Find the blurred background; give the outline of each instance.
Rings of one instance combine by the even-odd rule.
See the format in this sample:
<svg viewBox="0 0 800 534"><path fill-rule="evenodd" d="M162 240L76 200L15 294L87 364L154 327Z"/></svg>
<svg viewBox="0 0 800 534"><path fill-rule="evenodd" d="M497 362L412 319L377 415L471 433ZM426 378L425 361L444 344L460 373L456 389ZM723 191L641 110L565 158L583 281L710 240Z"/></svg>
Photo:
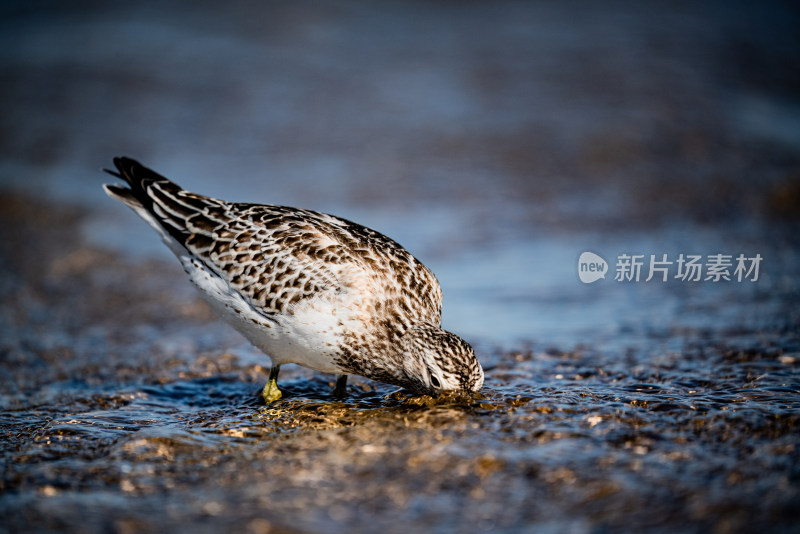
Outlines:
<svg viewBox="0 0 800 534"><path fill-rule="evenodd" d="M471 1L151 1L123 2L30 0L0 4L0 469L0 532L368 532L375 531L708 532L796 531L800 499L800 155L800 10L793 2ZM444 325L473 344L488 376L480 400L462 405L407 398L389 386L352 378L348 400L332 402L328 377L290 365L281 372L286 398L277 406L262 406L257 397L270 360L213 317L155 233L125 207L105 196L100 186L115 179L101 172L120 154L134 158L192 191L233 201L281 204L328 212L367 225L397 240L435 272L444 290ZM643 282L615 282L612 269L621 254L762 256L758 281ZM590 285L579 282L577 260L587 250L607 260L612 273Z"/></svg>
<svg viewBox="0 0 800 534"><path fill-rule="evenodd" d="M83 210L80 233L89 243L139 258L144 254L167 259L169 254L148 228L103 195L99 184L113 179L98 172L116 155L132 156L191 190L229 200L291 205L329 212L368 225L398 240L437 273L445 290L445 324L468 338L506 343L532 338L564 343L618 332L620 323L637 323L646 308L679 320L675 292L709 293L707 299L753 291L753 287L617 284L604 280L589 289L576 281L576 259L583 250L595 250L612 263L619 253L753 254L770 243L758 288L769 291L790 281L785 249L795 247L800 195L800 88L798 12L789 2L769 2L756 7L746 2L347 2L137 2L5 2L0 23L3 113L0 122L0 185L6 190Z"/></svg>

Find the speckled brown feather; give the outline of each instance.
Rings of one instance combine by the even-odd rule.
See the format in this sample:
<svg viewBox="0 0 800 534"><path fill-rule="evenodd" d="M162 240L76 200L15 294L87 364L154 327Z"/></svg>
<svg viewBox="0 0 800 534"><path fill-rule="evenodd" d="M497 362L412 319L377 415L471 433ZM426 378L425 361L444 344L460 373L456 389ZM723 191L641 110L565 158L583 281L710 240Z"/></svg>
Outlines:
<svg viewBox="0 0 800 534"><path fill-rule="evenodd" d="M361 326L353 328L341 322L336 327L337 337L330 355L340 372L361 375L386 382L409 385L398 346L405 333L415 325L440 325L442 293L434 274L392 239L368 228L344 219L308 210L280 206L225 202L185 191L173 182L128 158L115 158L114 162L119 172L108 171L125 180L130 187L106 186L110 193L129 205L138 202L180 246L244 298L248 304L266 319L285 320L297 312L329 302L331 315L343 308L349 318Z"/></svg>

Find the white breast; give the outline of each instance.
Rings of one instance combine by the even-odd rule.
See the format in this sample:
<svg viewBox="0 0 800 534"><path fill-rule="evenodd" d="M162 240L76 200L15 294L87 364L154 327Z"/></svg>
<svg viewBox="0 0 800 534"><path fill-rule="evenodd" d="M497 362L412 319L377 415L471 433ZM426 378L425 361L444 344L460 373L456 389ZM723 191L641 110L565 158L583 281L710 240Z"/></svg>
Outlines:
<svg viewBox="0 0 800 534"><path fill-rule="evenodd" d="M229 284L192 256L181 255L180 259L193 284L198 288L213 310L242 334L254 345L269 355L274 365L294 363L322 372L335 373L345 373L332 361L344 331L358 319L353 307L324 295L305 301L293 309L291 313L272 315L263 314L238 292L231 288Z"/></svg>

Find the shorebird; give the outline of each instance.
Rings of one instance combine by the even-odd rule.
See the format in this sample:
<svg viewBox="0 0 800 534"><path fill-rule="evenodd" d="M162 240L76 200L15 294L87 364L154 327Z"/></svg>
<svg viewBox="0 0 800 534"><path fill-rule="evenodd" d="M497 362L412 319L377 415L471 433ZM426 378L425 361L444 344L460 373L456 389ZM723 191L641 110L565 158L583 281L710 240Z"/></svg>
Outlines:
<svg viewBox="0 0 800 534"><path fill-rule="evenodd" d="M482 387L485 375L471 346L460 337L441 328L442 291L434 274L396 242L378 232L347 220L315 211L282 206L227 202L193 193L128 157L113 158L116 171L104 169L128 185L104 185L105 193L128 206L158 232L213 310L271 358L272 368L261 395L268 404L283 397L276 381L282 364L293 363L338 376L333 394L344 396L349 373L427 394L453 390L476 391Z"/></svg>

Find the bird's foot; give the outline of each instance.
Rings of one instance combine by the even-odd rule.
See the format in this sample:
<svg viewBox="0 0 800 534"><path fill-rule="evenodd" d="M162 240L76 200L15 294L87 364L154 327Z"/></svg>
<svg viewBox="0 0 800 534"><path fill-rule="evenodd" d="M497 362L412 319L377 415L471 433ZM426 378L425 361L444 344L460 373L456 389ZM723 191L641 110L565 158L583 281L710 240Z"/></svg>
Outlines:
<svg viewBox="0 0 800 534"><path fill-rule="evenodd" d="M276 378L271 378L264 387L262 392L262 396L266 404L270 404L282 398L282 393L278 387Z"/></svg>
<svg viewBox="0 0 800 534"><path fill-rule="evenodd" d="M346 396L346 392L347 376L343 374L338 376L332 395L337 398L342 398Z"/></svg>

